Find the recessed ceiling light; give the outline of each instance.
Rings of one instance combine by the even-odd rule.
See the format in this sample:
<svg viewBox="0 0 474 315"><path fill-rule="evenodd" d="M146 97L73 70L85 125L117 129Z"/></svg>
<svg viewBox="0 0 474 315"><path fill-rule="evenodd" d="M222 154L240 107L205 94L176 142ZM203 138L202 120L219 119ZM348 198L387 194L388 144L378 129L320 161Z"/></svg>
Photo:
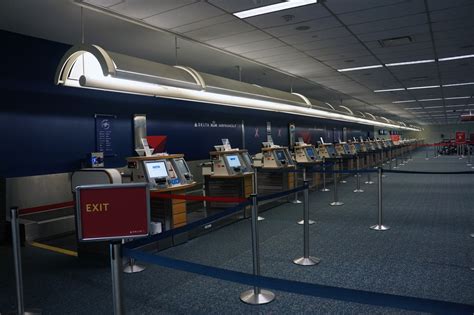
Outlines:
<svg viewBox="0 0 474 315"><path fill-rule="evenodd" d="M289 0L287 1L278 3L247 10L242 11L234 13L234 15L242 19L274 12L288 9L317 3L317 0Z"/></svg>
<svg viewBox="0 0 474 315"><path fill-rule="evenodd" d="M433 85L431 86L423 86L411 87L407 87L407 90L414 90L421 89L425 89L440 88L440 86L438 85Z"/></svg>
<svg viewBox="0 0 474 315"><path fill-rule="evenodd" d="M474 82L464 82L466 83L461 83L447 84L441 85L444 87L450 87L461 86L470 85L474 85Z"/></svg>
<svg viewBox="0 0 474 315"><path fill-rule="evenodd" d="M404 88L394 88L392 89L388 89L374 90L375 93L388 92L399 91L403 91L406 89Z"/></svg>
<svg viewBox="0 0 474 315"><path fill-rule="evenodd" d="M416 100L402 100L400 101L395 101L391 102L396 104L399 103L407 103L416 102Z"/></svg>
<svg viewBox="0 0 474 315"><path fill-rule="evenodd" d="M310 26L302 25L304 26L299 26L295 28L295 30L302 31L304 31L310 29Z"/></svg>
<svg viewBox="0 0 474 315"><path fill-rule="evenodd" d="M423 99L417 100L422 102L433 101L438 101L443 99L441 98L432 98L428 99Z"/></svg>
<svg viewBox="0 0 474 315"><path fill-rule="evenodd" d="M403 62L393 63L385 64L385 66L389 67L396 66L411 65L415 64L430 63L435 62L435 60L433 59L429 59L427 60L423 60L411 61Z"/></svg>
<svg viewBox="0 0 474 315"><path fill-rule="evenodd" d="M438 61L446 61L462 59L470 58L474 58L474 54L469 54L471 55L463 55L450 57L440 58L439 57Z"/></svg>
<svg viewBox="0 0 474 315"><path fill-rule="evenodd" d="M451 97L445 98L445 100L449 100L462 99L468 99L472 97L470 96L460 96L458 97Z"/></svg>
<svg viewBox="0 0 474 315"><path fill-rule="evenodd" d="M372 66L367 66L357 67L351 68L337 69L338 72L344 72L360 70L371 69L377 68L381 68L384 66L382 65L370 65Z"/></svg>

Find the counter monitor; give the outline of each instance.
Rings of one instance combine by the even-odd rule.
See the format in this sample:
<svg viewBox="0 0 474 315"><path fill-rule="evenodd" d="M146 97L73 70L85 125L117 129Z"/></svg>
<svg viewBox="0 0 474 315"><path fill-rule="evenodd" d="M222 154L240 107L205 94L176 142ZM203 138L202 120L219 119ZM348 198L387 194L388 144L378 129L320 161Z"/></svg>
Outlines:
<svg viewBox="0 0 474 315"><path fill-rule="evenodd" d="M326 146L326 148L328 152L329 156L335 156L336 154L334 146L330 145L332 146Z"/></svg>
<svg viewBox="0 0 474 315"><path fill-rule="evenodd" d="M308 157L314 159L315 155L315 153L313 147L308 147L307 149L306 147L306 152Z"/></svg>
<svg viewBox="0 0 474 315"><path fill-rule="evenodd" d="M279 161L286 161L287 159L285 154L283 150L279 150L275 151L277 157Z"/></svg>
<svg viewBox="0 0 474 315"><path fill-rule="evenodd" d="M184 175L187 174L191 173L190 172L184 160L185 159L180 158L179 159L175 159L174 161L179 172L180 173Z"/></svg>
<svg viewBox="0 0 474 315"><path fill-rule="evenodd" d="M238 156L236 155L227 155L226 157L229 167L235 168L240 167L241 167L241 164Z"/></svg>
<svg viewBox="0 0 474 315"><path fill-rule="evenodd" d="M168 173L165 161L150 161L152 162L147 162L145 163L148 174L150 179L160 178L164 178L168 177Z"/></svg>

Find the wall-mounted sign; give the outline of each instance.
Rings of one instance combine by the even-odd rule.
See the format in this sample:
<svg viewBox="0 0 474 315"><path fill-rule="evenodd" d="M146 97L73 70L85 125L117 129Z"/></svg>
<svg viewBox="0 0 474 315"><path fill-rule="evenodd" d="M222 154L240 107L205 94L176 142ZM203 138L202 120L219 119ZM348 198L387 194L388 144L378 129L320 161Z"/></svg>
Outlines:
<svg viewBox="0 0 474 315"><path fill-rule="evenodd" d="M83 242L92 241L105 241L117 239L136 238L147 236L149 233L150 219L150 212L149 189L147 183L141 183L137 184L120 184L98 185L90 185L80 186L76 188L76 216L78 231L78 239Z"/></svg>
<svg viewBox="0 0 474 315"><path fill-rule="evenodd" d="M104 153L104 156L114 156L114 144L113 142L114 124L116 116L112 115L96 114L95 116L96 130L95 128L96 134L96 151Z"/></svg>
<svg viewBox="0 0 474 315"><path fill-rule="evenodd" d="M226 123L219 123L215 121L210 121L212 122L194 122L194 128L234 128L241 127L241 125L240 124Z"/></svg>

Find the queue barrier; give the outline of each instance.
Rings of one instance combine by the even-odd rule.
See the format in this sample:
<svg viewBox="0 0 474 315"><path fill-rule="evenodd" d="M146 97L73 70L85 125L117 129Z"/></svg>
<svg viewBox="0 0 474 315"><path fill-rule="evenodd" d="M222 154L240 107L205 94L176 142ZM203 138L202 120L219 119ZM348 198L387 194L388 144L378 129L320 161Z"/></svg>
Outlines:
<svg viewBox="0 0 474 315"><path fill-rule="evenodd" d="M290 293L355 303L386 307L390 307L412 311L425 312L436 314L472 314L474 311L474 305L465 304L428 299L381 293L337 287L263 276L257 276L250 274L176 259L148 253L135 249L124 248L123 254L137 260L163 267L217 279L252 286L257 286Z"/></svg>

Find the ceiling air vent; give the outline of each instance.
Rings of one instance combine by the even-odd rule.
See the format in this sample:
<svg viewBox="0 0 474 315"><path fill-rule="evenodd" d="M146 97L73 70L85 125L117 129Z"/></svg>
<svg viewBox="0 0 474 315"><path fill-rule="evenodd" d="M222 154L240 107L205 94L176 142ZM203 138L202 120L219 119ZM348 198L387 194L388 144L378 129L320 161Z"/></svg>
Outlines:
<svg viewBox="0 0 474 315"><path fill-rule="evenodd" d="M409 44L413 42L413 40L411 36L403 36L401 37L397 37L385 39L378 40L378 41L382 48L383 47L391 47L404 45Z"/></svg>

